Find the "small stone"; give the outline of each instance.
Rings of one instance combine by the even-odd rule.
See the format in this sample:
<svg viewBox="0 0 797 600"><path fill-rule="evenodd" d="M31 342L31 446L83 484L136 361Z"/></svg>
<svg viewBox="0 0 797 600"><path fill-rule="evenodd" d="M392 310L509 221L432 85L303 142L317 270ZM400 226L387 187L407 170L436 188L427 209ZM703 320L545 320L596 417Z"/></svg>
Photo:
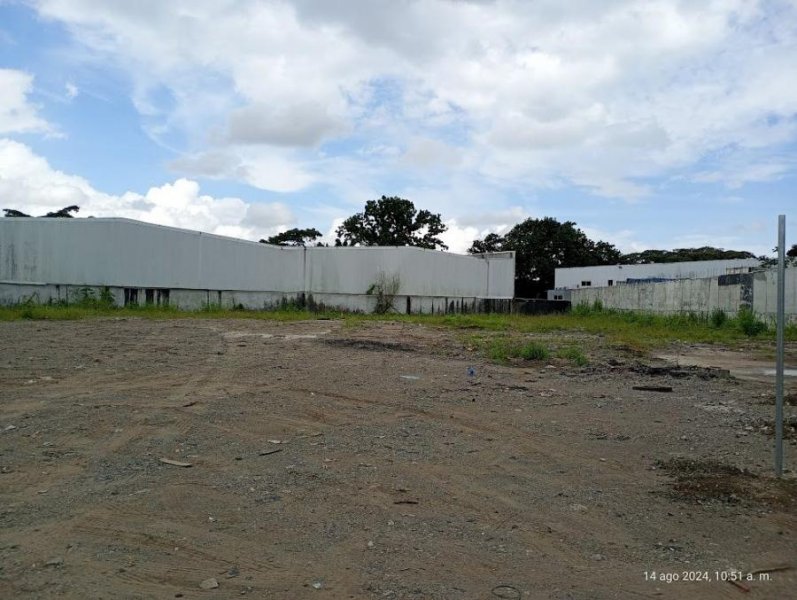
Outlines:
<svg viewBox="0 0 797 600"><path fill-rule="evenodd" d="M315 589L321 589L323 586L323 582L319 581L317 581L311 584L311 586Z"/></svg>
<svg viewBox="0 0 797 600"><path fill-rule="evenodd" d="M584 512L588 510L587 507L581 504L571 504L570 506L571 510L575 511L576 512Z"/></svg>
<svg viewBox="0 0 797 600"><path fill-rule="evenodd" d="M219 587L218 581L214 578L208 578L200 583L200 588L206 590L215 589Z"/></svg>
<svg viewBox="0 0 797 600"><path fill-rule="evenodd" d="M605 559L605 557L601 554L598 553L591 555L591 559L597 561L601 561Z"/></svg>
<svg viewBox="0 0 797 600"><path fill-rule="evenodd" d="M233 578L237 577L240 573L238 568L236 567L232 567L227 571L226 576L228 578Z"/></svg>
<svg viewBox="0 0 797 600"><path fill-rule="evenodd" d="M49 560L45 563L45 566L58 567L62 566L64 563L64 559L61 557L56 557Z"/></svg>
<svg viewBox="0 0 797 600"><path fill-rule="evenodd" d="M4 431L11 431L16 429L18 428L14 425L13 424L6 426L4 429Z"/></svg>
<svg viewBox="0 0 797 600"><path fill-rule="evenodd" d="M374 542L372 541L368 541L367 546L369 548L373 548L374 546Z"/></svg>

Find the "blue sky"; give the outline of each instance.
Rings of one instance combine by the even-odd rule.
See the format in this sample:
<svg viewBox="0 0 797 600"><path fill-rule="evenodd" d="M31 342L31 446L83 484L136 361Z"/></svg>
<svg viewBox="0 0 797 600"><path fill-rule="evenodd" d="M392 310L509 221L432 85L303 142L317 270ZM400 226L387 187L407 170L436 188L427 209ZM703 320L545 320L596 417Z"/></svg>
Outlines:
<svg viewBox="0 0 797 600"><path fill-rule="evenodd" d="M797 6L792 0L691 2L632 0L517 1L377 0L330 3L323 0L249 1L0 0L0 196L3 206L39 213L70 204L81 205L81 215L119 216L255 239L295 226L313 226L326 233L372 198L395 194L441 214L449 227L446 241L453 250L464 251L472 239L504 230L525 218L547 216L574 221L590 235L629 251L707 245L769 253L774 245L778 214L787 214L789 244L797 242L797 38Z"/></svg>

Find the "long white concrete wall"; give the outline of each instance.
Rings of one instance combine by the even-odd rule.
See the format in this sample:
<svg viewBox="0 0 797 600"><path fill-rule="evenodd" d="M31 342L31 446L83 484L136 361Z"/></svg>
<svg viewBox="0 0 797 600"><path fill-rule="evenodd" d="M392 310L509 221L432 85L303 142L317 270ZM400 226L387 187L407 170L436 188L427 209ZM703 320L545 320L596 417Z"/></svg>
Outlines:
<svg viewBox="0 0 797 600"><path fill-rule="evenodd" d="M664 313L694 312L700 314L708 314L718 308L731 315L736 314L742 306L747 306L760 316L770 320L775 319L777 271L773 269L744 275L680 280L655 283L624 284L612 287L592 288L583 288L571 291L572 306L583 304L591 305L598 301L606 308ZM786 312L792 320L797 319L797 268L786 269L785 285Z"/></svg>
<svg viewBox="0 0 797 600"><path fill-rule="evenodd" d="M123 219L7 219L0 220L0 281L54 284L228 290L298 292L304 290L302 249L283 248Z"/></svg>
<svg viewBox="0 0 797 600"><path fill-rule="evenodd" d="M256 307L307 296L328 306L369 311L376 301L366 293L382 274L399 279L398 297L412 297L396 310L445 310L453 299L472 307L477 299L512 299L514 288L514 252L471 256L406 247L352 248L286 248L122 219L0 219L0 302L18 302L22 287L38 290L37 297L60 300L68 296L68 288L109 286L121 299L125 288L169 290L169 303L192 307L208 302Z"/></svg>
<svg viewBox="0 0 797 600"><path fill-rule="evenodd" d="M584 287L581 282L589 282L589 287L602 287L622 283L629 279L661 278L668 279L689 279L713 277L730 273L739 273L746 272L761 265L758 259L731 259L725 260L692 261L673 263L661 263L630 265L614 265L560 268L555 270L555 289L578 289Z"/></svg>

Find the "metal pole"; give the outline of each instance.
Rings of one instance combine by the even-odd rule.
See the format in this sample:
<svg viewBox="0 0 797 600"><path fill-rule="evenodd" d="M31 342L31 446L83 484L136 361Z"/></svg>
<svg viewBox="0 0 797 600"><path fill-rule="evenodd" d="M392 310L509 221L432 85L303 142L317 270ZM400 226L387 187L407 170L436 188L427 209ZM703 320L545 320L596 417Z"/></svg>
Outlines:
<svg viewBox="0 0 797 600"><path fill-rule="evenodd" d="M784 371L784 336L785 314L785 215L779 215L778 222L778 260L777 291L776 376L775 447L775 473L777 477L781 477L783 472L783 415Z"/></svg>

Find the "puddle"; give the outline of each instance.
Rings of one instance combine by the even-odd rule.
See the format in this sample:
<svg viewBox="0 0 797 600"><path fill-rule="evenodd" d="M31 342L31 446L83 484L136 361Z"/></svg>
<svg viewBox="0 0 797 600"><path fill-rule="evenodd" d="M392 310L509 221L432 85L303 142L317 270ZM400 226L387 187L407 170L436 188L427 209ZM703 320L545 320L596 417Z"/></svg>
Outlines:
<svg viewBox="0 0 797 600"><path fill-rule="evenodd" d="M710 348L695 348L686 353L674 355L660 355L655 357L680 366L713 367L728 370L734 378L773 383L775 374L774 361L752 357L748 353ZM793 368L794 361L793 357L787 357L787 362L791 363L783 371L790 385L795 385L797 376L797 368Z"/></svg>
<svg viewBox="0 0 797 600"><path fill-rule="evenodd" d="M788 369L784 368L784 377L797 377L797 369ZM776 376L776 369L764 369L762 374L769 376Z"/></svg>

